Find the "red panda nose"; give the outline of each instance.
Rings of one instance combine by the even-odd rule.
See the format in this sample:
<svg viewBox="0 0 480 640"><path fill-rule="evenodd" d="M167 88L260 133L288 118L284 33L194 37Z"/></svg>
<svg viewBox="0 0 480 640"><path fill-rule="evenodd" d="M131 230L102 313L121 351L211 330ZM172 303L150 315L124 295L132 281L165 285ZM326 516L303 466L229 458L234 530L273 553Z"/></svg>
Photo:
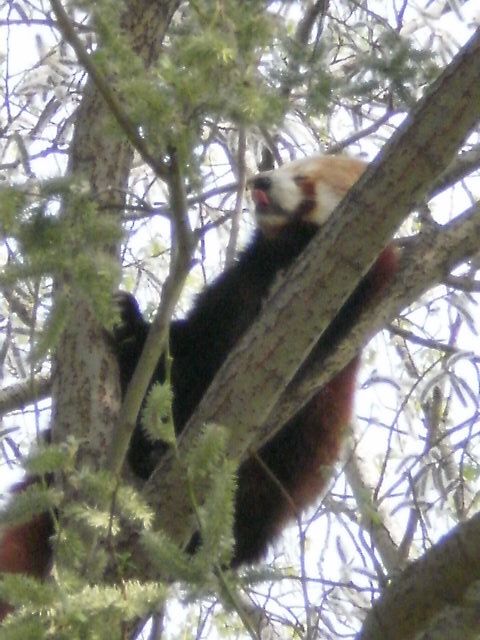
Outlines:
<svg viewBox="0 0 480 640"><path fill-rule="evenodd" d="M256 205L257 209L266 208L270 205L270 199L268 195L272 183L270 177L261 176L255 177L252 182L252 198Z"/></svg>
<svg viewBox="0 0 480 640"><path fill-rule="evenodd" d="M252 192L252 198L258 209L259 208L264 208L269 206L270 202L268 195L264 190L255 188Z"/></svg>

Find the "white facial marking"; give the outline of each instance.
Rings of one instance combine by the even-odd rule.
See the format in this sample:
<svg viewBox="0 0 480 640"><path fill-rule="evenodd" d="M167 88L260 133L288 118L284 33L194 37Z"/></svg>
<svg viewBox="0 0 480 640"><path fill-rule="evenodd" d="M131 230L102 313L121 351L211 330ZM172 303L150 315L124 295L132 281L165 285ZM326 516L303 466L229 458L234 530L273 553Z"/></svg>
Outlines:
<svg viewBox="0 0 480 640"><path fill-rule="evenodd" d="M315 208L308 217L310 221L320 225L324 224L328 219L333 211L340 202L343 197L333 190L329 185L322 181L315 186L316 202L317 204Z"/></svg>
<svg viewBox="0 0 480 640"><path fill-rule="evenodd" d="M298 185L294 182L294 175L289 172L279 170L271 175L272 183L270 193L273 201L279 204L284 211L288 213L294 213L303 201L304 197L302 192Z"/></svg>

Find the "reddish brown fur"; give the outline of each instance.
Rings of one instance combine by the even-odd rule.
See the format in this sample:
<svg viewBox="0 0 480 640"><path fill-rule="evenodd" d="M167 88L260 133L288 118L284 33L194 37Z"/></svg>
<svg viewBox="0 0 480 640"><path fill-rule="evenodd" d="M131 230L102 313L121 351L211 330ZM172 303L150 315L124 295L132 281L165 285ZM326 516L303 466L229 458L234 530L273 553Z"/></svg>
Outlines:
<svg viewBox="0 0 480 640"><path fill-rule="evenodd" d="M237 499L237 515L234 532L237 543L237 554L233 565L241 564L244 558L258 558L271 540L279 534L286 523L317 501L330 475L331 466L338 460L345 433L351 419L357 375L360 358L356 357L314 396L310 401L281 431L278 435L258 452L257 457L252 457L240 466ZM359 299L352 298L347 313L353 321L359 306L363 308L370 303L374 304L376 296L385 288L397 270L398 262L397 253L393 247L386 247L363 282Z"/></svg>
<svg viewBox="0 0 480 640"><path fill-rule="evenodd" d="M51 563L51 548L50 539L53 534L53 525L51 516L47 512L34 517L31 521L7 528L2 535L0 547L0 573L25 574L41 579L45 579L50 571ZM13 609L7 604L0 601L0 621ZM32 484L32 479L15 486L14 493L19 493Z"/></svg>
<svg viewBox="0 0 480 640"><path fill-rule="evenodd" d="M315 168L308 174L308 179L315 185L322 183L333 189L341 198L359 178L364 172L368 165L364 161L346 156L326 156L322 158L318 158Z"/></svg>
<svg viewBox="0 0 480 640"><path fill-rule="evenodd" d="M295 505L300 511L315 502L324 487L326 478L325 468L335 463L338 459L345 432L351 419L355 392L356 379L360 358L356 357L324 387L307 405L307 415L304 421L305 445L306 458L303 465L299 465L299 481L292 495ZM364 301L366 305L387 286L398 268L398 255L393 247L388 247L382 252L365 280L365 284L368 285Z"/></svg>

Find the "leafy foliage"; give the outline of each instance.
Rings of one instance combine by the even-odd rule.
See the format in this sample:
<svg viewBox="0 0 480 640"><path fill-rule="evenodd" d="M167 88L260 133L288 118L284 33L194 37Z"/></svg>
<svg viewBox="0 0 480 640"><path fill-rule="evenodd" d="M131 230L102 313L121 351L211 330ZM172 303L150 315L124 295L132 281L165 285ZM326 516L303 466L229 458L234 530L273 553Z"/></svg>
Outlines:
<svg viewBox="0 0 480 640"><path fill-rule="evenodd" d="M171 445L175 444L175 433L172 412L172 390L169 383L163 384L155 384L149 391L142 417L142 425L145 431L152 441L159 440Z"/></svg>
<svg viewBox="0 0 480 640"><path fill-rule="evenodd" d="M176 312L181 316L191 303L193 292L229 261L250 230L242 188L226 190L225 185L244 182L259 167L323 149L373 157L476 21L473 3L315 3L302 1L270 3L198 0L179 4L161 42L149 41L154 24L131 37L124 16L134 0L84 0L65 4L78 37L153 157L167 166L175 149L195 243L187 285ZM317 511L290 531L272 569L251 572L243 583L260 626L272 622L272 635L332 638L356 635L366 609L389 580L456 522L466 520L478 504L478 432L479 362L476 343L476 263L471 263L400 318L366 350L357 407L356 446ZM178 240L171 205L172 184L134 157L127 181L119 179L120 152L109 157L77 144L80 132L96 131L102 151L125 139L125 132L99 99L89 113L77 108L95 90L68 46L48 3L20 1L0 4L5 55L0 58L3 78L0 147L4 180L0 192L1 270L0 279L0 373L5 384L28 381L28 390L36 389L36 374L50 372L50 358L65 328L78 322L72 303L87 298L101 326L109 329L115 321L111 295L121 281L137 292L143 309L154 309L170 266L170 247ZM188 481L201 542L196 556L187 555L180 541L170 539L137 488L80 464L79 451L92 445L69 440L64 447L47 447L26 463L29 474L58 477L58 486L33 485L11 502L2 517L2 524L24 522L44 510L61 514L54 539L57 562L51 582L42 583L20 576L6 576L0 592L19 607L2 630L2 638L123 638L171 593L167 578L179 582L182 602L195 602L184 617L183 636L244 635L239 581L223 570L231 556L236 463L228 456L228 434L221 426L208 425L188 460L179 460ZM49 426L48 407L31 392L2 423L2 450L9 467L17 463L30 436ZM439 221L455 216L474 196L478 185L469 179L450 189L448 199L432 202L402 229L406 246ZM168 384L152 388L142 416L149 436L176 446L171 416L171 390ZM130 527L143 529L142 541L160 577L158 583L137 579L136 560L122 536ZM79 422L97 436L97 426L88 405ZM477 150L477 131L467 143L468 151ZM87 384L77 391L79 404L88 394ZM129 21L141 20L138 0ZM161 43L158 59L145 61L145 48L152 57ZM60 482L74 499L65 504ZM167 2L153 3L159 16ZM219 613L215 597L225 606Z"/></svg>
<svg viewBox="0 0 480 640"><path fill-rule="evenodd" d="M2 629L2 637L8 640L32 640L40 638L60 640L71 640L88 638L99 640L112 635L112 630L121 628L126 623L141 617L160 603L166 595L165 589L159 584L140 584L136 582L124 582L121 587L103 586L87 586L77 592L59 591L46 584L40 584L23 576L8 576L8 585L10 595L18 585L19 601L25 605L9 618Z"/></svg>
<svg viewBox="0 0 480 640"><path fill-rule="evenodd" d="M13 525L22 524L31 520L35 516L47 512L52 512L60 504L61 498L61 493L51 487L47 487L41 484L33 484L17 495L9 504L2 514L2 523Z"/></svg>
<svg viewBox="0 0 480 640"><path fill-rule="evenodd" d="M29 193L26 187L11 187L2 190L0 220L6 242L14 242L18 249L15 260L11 260L0 277L0 283L5 287L11 287L19 282L43 278L61 278L69 286L65 286L54 310L42 341L37 344L37 358L41 357L56 344L56 340L69 320L69 299L82 294L89 299L100 320L107 326L113 326L112 300L109 294L118 278L119 268L106 249L122 237L118 222L112 217L99 215L96 205L84 191L69 180L51 180L44 183ZM58 203L61 196L68 204L69 216L58 215Z"/></svg>
<svg viewBox="0 0 480 640"><path fill-rule="evenodd" d="M188 460L178 462L185 468L191 501L195 507L196 520L193 531L198 528L200 535L200 545L193 557L183 550L162 531L146 531L142 539L154 561L163 575L168 575L171 579L185 583L190 588L201 589L206 583L210 586L213 570L217 571L227 565L232 553L233 540L232 535L236 468L236 464L226 457L227 436L224 429L215 425L210 425L198 436ZM198 500L199 487L206 488L207 500L201 505Z"/></svg>
<svg viewBox="0 0 480 640"><path fill-rule="evenodd" d="M188 477L193 503L197 502L195 494L197 488L208 482L207 500L196 510L202 542L198 555L221 566L226 565L231 557L233 541L232 537L234 497L236 486L235 482L237 463L227 457L228 432L218 425L209 424L198 439L195 447L186 461Z"/></svg>

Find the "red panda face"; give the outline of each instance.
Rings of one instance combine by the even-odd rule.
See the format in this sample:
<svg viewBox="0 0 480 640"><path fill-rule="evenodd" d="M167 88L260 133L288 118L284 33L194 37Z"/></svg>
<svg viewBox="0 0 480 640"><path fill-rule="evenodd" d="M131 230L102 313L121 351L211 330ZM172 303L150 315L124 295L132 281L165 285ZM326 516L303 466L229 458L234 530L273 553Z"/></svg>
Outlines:
<svg viewBox="0 0 480 640"><path fill-rule="evenodd" d="M325 223L332 212L367 167L363 161L345 156L314 156L282 165L280 168L259 174L251 180L252 196L256 206L255 212L258 227L267 235L272 236L279 232L292 221L302 221L319 226Z"/></svg>

